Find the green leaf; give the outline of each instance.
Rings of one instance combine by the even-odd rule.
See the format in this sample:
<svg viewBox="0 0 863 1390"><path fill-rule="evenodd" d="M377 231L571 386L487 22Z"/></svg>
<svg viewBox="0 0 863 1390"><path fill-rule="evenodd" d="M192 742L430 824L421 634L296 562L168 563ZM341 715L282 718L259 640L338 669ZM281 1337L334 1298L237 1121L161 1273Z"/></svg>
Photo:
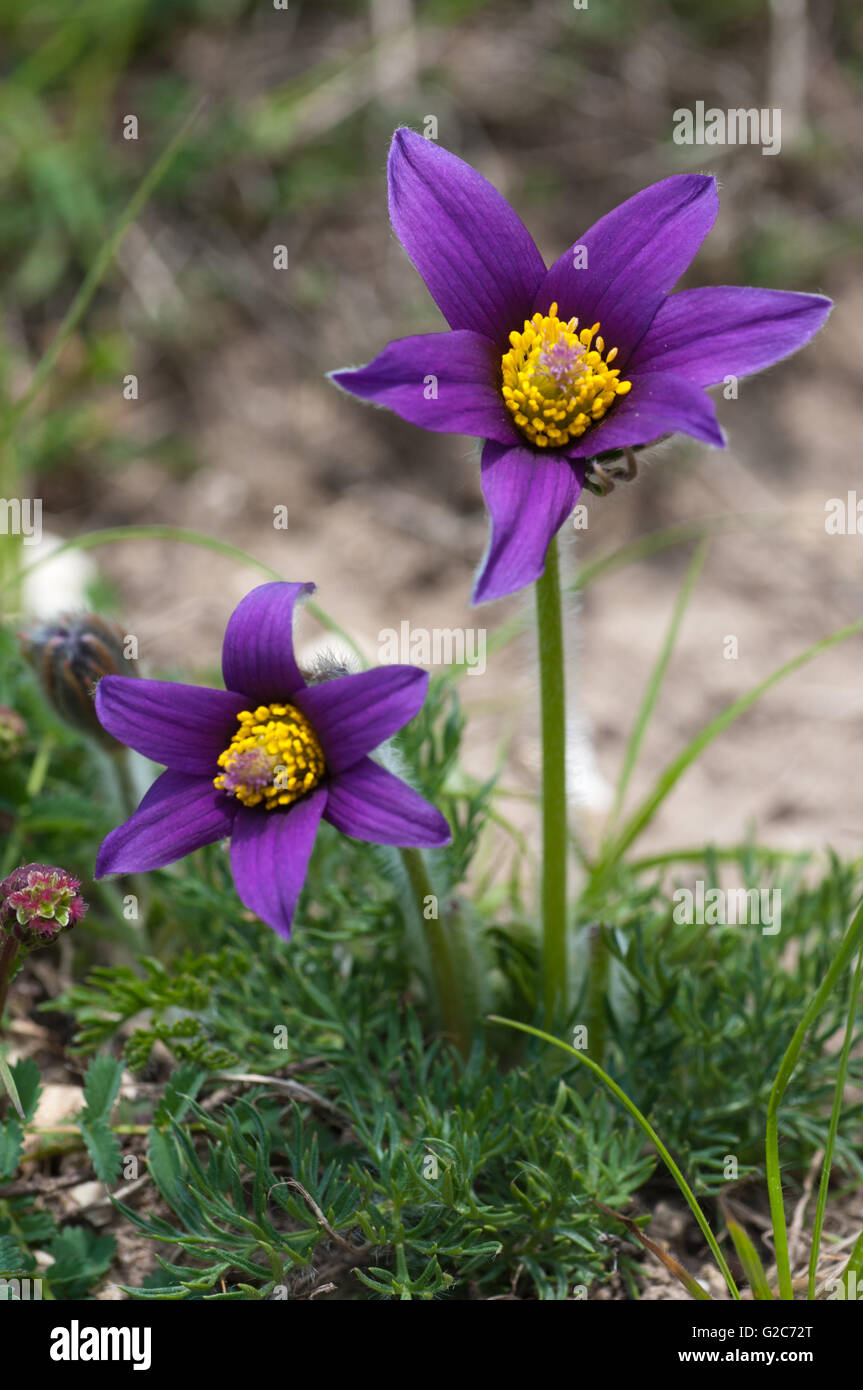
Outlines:
<svg viewBox="0 0 863 1390"><path fill-rule="evenodd" d="M853 1274L855 1286L859 1287L863 1280L863 1232L862 1230L856 1241L851 1254L841 1276L847 1297Z"/></svg>
<svg viewBox="0 0 863 1390"><path fill-rule="evenodd" d="M0 1178L4 1179L12 1177L16 1172L23 1142L23 1133L20 1124L17 1119L13 1116L0 1126Z"/></svg>
<svg viewBox="0 0 863 1390"><path fill-rule="evenodd" d="M154 1123L160 1127L168 1124L172 1118L181 1121L189 1106L189 1099L196 1096L206 1076L206 1071L192 1063L184 1063L173 1072L163 1094L154 1111Z"/></svg>
<svg viewBox="0 0 863 1390"><path fill-rule="evenodd" d="M16 1085L25 1123L29 1123L33 1118L37 1109L42 1085L40 1069L33 1059L25 1058L18 1062L11 1069Z"/></svg>
<svg viewBox="0 0 863 1390"><path fill-rule="evenodd" d="M597 1201L598 1208L606 1215L619 1221L635 1239L654 1255L690 1294L696 1301L713 1301L710 1295L686 1268L667 1251L646 1236L640 1229L636 1221L612 1210Z"/></svg>
<svg viewBox="0 0 863 1390"><path fill-rule="evenodd" d="M0 1080L20 1118L24 1120L24 1111L18 1093L13 1073L0 1050Z"/></svg>
<svg viewBox="0 0 863 1390"><path fill-rule="evenodd" d="M79 1122L81 1134L99 1180L109 1186L114 1183L119 1175L122 1160L120 1144L107 1121L103 1119L88 1121L82 1117Z"/></svg>
<svg viewBox="0 0 863 1390"><path fill-rule="evenodd" d="M755 1299L761 1301L774 1301L774 1295L770 1289L762 1263L748 1235L739 1224L728 1218L727 1222L729 1231Z"/></svg>
<svg viewBox="0 0 863 1390"><path fill-rule="evenodd" d="M108 1120L122 1079L122 1064L107 1052L92 1059L88 1067L84 1082L84 1091L85 1105L84 1118L88 1124L100 1120Z"/></svg>
<svg viewBox="0 0 863 1390"><path fill-rule="evenodd" d="M81 1299L104 1274L109 1267L116 1253L116 1242L112 1236L99 1236L82 1227L68 1226L52 1240L48 1248L55 1262L46 1271L52 1290L66 1299Z"/></svg>
<svg viewBox="0 0 863 1390"><path fill-rule="evenodd" d="M191 1290L180 1284L161 1286L154 1288L128 1286L120 1284L118 1288L123 1292L128 1294L133 1299L144 1301L178 1301L192 1297Z"/></svg>
<svg viewBox="0 0 863 1390"><path fill-rule="evenodd" d="M0 1235L0 1274L4 1277L15 1277L26 1273L26 1266L22 1252L17 1240L10 1236Z"/></svg>

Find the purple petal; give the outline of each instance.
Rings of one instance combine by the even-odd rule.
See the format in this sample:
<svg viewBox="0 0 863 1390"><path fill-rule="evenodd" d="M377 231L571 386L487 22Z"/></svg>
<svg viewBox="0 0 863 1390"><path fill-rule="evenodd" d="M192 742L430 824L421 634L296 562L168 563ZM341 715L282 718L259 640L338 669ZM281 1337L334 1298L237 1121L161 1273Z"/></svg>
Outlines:
<svg viewBox="0 0 863 1390"><path fill-rule="evenodd" d="M683 432L716 447L725 448L725 441L717 421L713 402L702 389L673 372L632 373L632 390L613 405L607 417L567 448L568 455L574 459L594 456L616 448L651 443L670 433Z"/></svg>
<svg viewBox="0 0 863 1390"><path fill-rule="evenodd" d="M543 573L548 545L571 512L581 492L584 470L557 453L547 454L525 446L511 449L489 442L484 449L482 459L482 486L492 523L491 540L474 588L472 603L477 604L506 596L534 581Z"/></svg>
<svg viewBox="0 0 863 1390"><path fill-rule="evenodd" d="M223 679L228 690L240 692L252 700L265 703L287 699L305 683L293 656L293 615L297 599L314 591L314 584L275 581L255 588L239 604L229 619L223 644L222 661Z"/></svg>
<svg viewBox="0 0 863 1390"><path fill-rule="evenodd" d="M254 808L241 808L235 822L231 843L231 865L237 892L244 905L287 940L290 936L291 925L297 901L303 886L319 822L327 802L327 790L322 786L286 810L269 812Z"/></svg>
<svg viewBox="0 0 863 1390"><path fill-rule="evenodd" d="M742 376L761 370L800 348L820 329L833 305L824 297L783 291L722 286L681 291L664 302L629 363L630 369L670 371L702 387L721 382L726 375Z"/></svg>
<svg viewBox="0 0 863 1390"><path fill-rule="evenodd" d="M308 687L294 696L293 703L308 716L321 742L329 774L335 775L353 766L413 718L422 706L428 683L428 674L416 667L405 665L390 665L333 679Z"/></svg>
<svg viewBox="0 0 863 1390"><path fill-rule="evenodd" d="M216 791L211 780L170 770L160 775L146 794L132 817L106 837L99 850L95 874L97 879L109 873L137 873L161 867L183 857L198 848L230 835L239 803Z"/></svg>
<svg viewBox="0 0 863 1390"><path fill-rule="evenodd" d="M406 783L368 758L363 758L358 764L341 774L330 785L325 818L343 833L358 839L386 845L434 848L450 843L451 836L448 824L442 815Z"/></svg>
<svg viewBox="0 0 863 1390"><path fill-rule="evenodd" d="M331 373L332 379L349 393L393 410L406 421L432 431L456 433L494 439L503 443L518 443L518 435L506 409L500 392L501 352L490 340L475 332L460 330L441 334L421 335L391 342L373 362L362 368Z"/></svg>
<svg viewBox="0 0 863 1390"><path fill-rule="evenodd" d="M95 706L97 715L104 728L118 740L145 756L178 772L212 777L217 774L216 760L229 742L236 725L236 717L247 701L235 693L183 684L109 674L101 679L96 689Z"/></svg>
<svg viewBox="0 0 863 1390"><path fill-rule="evenodd" d="M661 303L692 260L716 218L718 202L714 178L700 175L675 175L646 188L603 217L552 266L538 292L533 309L546 314L552 302L557 302L560 319L578 318L582 329L599 321L606 346L619 348L618 366L624 364L648 328ZM579 269L574 266L575 248L587 248L587 267Z"/></svg>
<svg viewBox="0 0 863 1390"><path fill-rule="evenodd" d="M395 232L452 329L476 329L503 349L512 328L520 328L546 272L544 262L525 226L499 192L473 168L438 145L404 128L395 132L388 165L390 215Z"/></svg>

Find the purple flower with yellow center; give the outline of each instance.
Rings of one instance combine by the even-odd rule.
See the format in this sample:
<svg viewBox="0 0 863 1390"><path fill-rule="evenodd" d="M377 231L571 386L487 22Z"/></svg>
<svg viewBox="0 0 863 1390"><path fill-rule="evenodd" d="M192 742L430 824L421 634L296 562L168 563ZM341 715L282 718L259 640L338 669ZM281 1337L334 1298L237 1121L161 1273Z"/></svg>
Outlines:
<svg viewBox="0 0 863 1390"><path fill-rule="evenodd" d="M600 219L549 268L518 216L487 179L457 157L406 128L395 133L388 168L390 214L394 230L450 326L450 332L414 336L390 343L369 366L332 374L337 384L358 397L389 407L407 421L430 430L482 437L482 485L492 524L490 543L474 589L474 603L488 601L516 591L542 575L549 542L572 511L591 462L681 431L714 446L725 447L713 404L703 388L765 368L804 345L824 322L832 303L822 296L738 287L700 288L669 294L712 226L719 208L715 180L703 175L675 175L646 188Z"/></svg>
<svg viewBox="0 0 863 1390"><path fill-rule="evenodd" d="M209 843L230 837L232 870L238 894L247 907L287 939L321 817L355 839L402 847L439 848L450 841L449 826L437 810L369 755L420 711L428 683L428 673L408 665L392 665L307 684L295 660L292 635L295 602L315 589L312 584L273 582L256 588L241 601L228 622L222 651L223 690L114 675L103 677L96 690L96 712L103 727L118 740L165 767L131 818L107 836L98 855L96 874L140 872L164 866Z"/></svg>
<svg viewBox="0 0 863 1390"><path fill-rule="evenodd" d="M18 868L0 883L0 935L6 934L22 945L32 948L49 943L63 931L72 927L84 917L88 906L80 895L80 881L59 868L32 863Z"/></svg>

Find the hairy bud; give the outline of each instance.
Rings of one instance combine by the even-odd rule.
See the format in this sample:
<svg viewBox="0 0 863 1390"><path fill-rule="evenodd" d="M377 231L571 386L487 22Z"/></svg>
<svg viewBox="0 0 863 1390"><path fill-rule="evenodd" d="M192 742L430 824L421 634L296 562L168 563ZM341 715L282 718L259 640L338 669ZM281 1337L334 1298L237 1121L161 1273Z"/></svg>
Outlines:
<svg viewBox="0 0 863 1390"><path fill-rule="evenodd" d="M116 624L94 615L81 615L47 623L21 638L24 653L36 671L47 698L64 722L113 749L117 743L102 727L96 715L93 699L95 686L102 677L109 674L136 675L136 664L125 656L123 630Z"/></svg>

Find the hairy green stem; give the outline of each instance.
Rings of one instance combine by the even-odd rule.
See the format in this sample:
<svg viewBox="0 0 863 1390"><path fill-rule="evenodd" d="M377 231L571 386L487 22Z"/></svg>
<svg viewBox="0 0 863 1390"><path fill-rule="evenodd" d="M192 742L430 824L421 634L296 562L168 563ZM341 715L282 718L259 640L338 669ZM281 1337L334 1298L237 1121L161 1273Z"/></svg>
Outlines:
<svg viewBox="0 0 863 1390"><path fill-rule="evenodd" d="M568 844L566 790L566 710L561 599L557 536L549 544L544 572L535 583L540 677L542 756L542 877L541 904L543 931L544 1012L547 1026L551 1024L556 1007L561 1003L565 1012L568 1003L566 925Z"/></svg>
<svg viewBox="0 0 863 1390"><path fill-rule="evenodd" d="M119 802L124 816L129 819L135 814L141 799L135 783L129 751L119 744L115 749L109 750L107 755L113 771ZM126 915L126 899L130 895L135 899L135 909L132 919L135 924L127 940L136 950L149 949L148 934L144 915L139 916L140 905L145 899L147 891L144 878L139 875L123 875L117 883L122 899L120 910L124 924L128 924L129 920Z"/></svg>
<svg viewBox="0 0 863 1390"><path fill-rule="evenodd" d="M2 948L0 948L0 1025L2 1020L9 988L18 950L18 942L11 934L3 942Z"/></svg>
<svg viewBox="0 0 863 1390"><path fill-rule="evenodd" d="M419 921L428 951L437 1004L443 1030L465 1059L469 1056L472 1040L471 1015L463 987L464 983L448 933L445 921L441 919L437 897L434 893L425 860L420 850L415 848L401 848L401 857L415 899ZM428 917L427 912L433 906L437 916Z"/></svg>
<svg viewBox="0 0 863 1390"><path fill-rule="evenodd" d="M119 745L116 751L111 749L110 758L115 774L120 803L126 817L130 818L135 812L141 799L136 790L131 768L128 751Z"/></svg>
<svg viewBox="0 0 863 1390"><path fill-rule="evenodd" d="M594 923L588 929L588 971L586 1008L587 1036L587 1045L593 1059L600 1065L604 1064L606 1037L606 1001L609 982L610 954L604 926L600 923Z"/></svg>

